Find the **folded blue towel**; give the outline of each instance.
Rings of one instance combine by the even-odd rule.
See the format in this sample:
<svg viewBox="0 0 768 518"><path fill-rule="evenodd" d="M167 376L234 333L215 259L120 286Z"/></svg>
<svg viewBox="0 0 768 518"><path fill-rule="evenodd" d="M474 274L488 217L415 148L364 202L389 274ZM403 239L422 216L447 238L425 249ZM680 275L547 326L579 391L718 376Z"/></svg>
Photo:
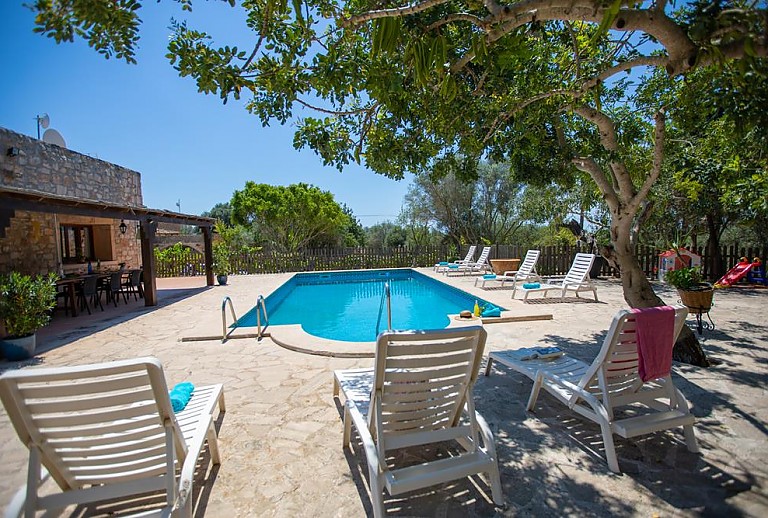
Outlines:
<svg viewBox="0 0 768 518"><path fill-rule="evenodd" d="M484 274L483 277L483 279L487 280L491 280L496 278L497 276L494 274Z"/></svg>
<svg viewBox="0 0 768 518"><path fill-rule="evenodd" d="M445 266L449 265L449 262L445 261L442 261L438 263L441 266Z"/></svg>
<svg viewBox="0 0 768 518"><path fill-rule="evenodd" d="M500 317L501 313L501 309L492 305L487 305L483 310L481 314L482 317Z"/></svg>
<svg viewBox="0 0 768 518"><path fill-rule="evenodd" d="M521 286L525 289L533 289L540 288L541 286L541 284L537 282L535 283L525 283Z"/></svg>
<svg viewBox="0 0 768 518"><path fill-rule="evenodd" d="M459 268L459 265L457 264L449 264L448 267L451 268Z"/></svg>
<svg viewBox="0 0 768 518"><path fill-rule="evenodd" d="M194 384L187 382L177 384L170 392L169 396L174 412L180 412L185 408L189 401L194 390Z"/></svg>

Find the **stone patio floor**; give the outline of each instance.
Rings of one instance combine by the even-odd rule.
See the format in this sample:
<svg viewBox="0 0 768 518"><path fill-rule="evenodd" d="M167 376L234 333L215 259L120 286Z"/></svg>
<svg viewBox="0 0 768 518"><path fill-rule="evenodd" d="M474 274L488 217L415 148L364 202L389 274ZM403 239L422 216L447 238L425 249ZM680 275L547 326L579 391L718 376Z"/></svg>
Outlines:
<svg viewBox="0 0 768 518"><path fill-rule="evenodd" d="M702 346L716 365L708 369L674 364L675 382L692 404L701 454L692 454L685 447L681 431L661 432L633 440L615 439L622 475L610 472L604 459L599 426L582 420L547 395L541 395L534 414L524 411L532 382L522 376L495 365L491 377L481 376L475 390L476 408L488 420L495 437L506 507L494 508L485 482L468 479L385 500L388 514L395 516L765 516L768 511L768 462L766 377L768 358L768 290L737 288L717 291L711 316L718 328L702 333ZM363 516L371 513L365 462L359 449L343 451L341 409L332 397L332 370L372 365L370 358L338 358L294 352L265 339L181 342L182 337L220 335L222 297L230 296L239 315L254 305L258 294L267 295L289 278L290 274L231 276L229 286L205 287L203 279L159 279L158 307L146 309L141 301L74 318L57 314L53 323L39 333L39 356L23 364L0 361L0 371L36 364L54 366L79 364L152 355L162 360L169 385L186 380L198 384L224 382L228 411L219 419L222 466L199 473L195 515L227 518L253 516ZM615 312L625 306L618 280L598 280L600 302L570 299L566 302L535 300L528 304L510 300L510 289L475 289L473 276L445 278L426 269L420 270L515 312L540 311L553 314L552 320L488 324L487 351L534 345L558 345L570 355L591 361ZM0 419L0 507L4 507L25 480L27 454L2 409ZM654 286L667 302L677 302L677 294L663 284Z"/></svg>

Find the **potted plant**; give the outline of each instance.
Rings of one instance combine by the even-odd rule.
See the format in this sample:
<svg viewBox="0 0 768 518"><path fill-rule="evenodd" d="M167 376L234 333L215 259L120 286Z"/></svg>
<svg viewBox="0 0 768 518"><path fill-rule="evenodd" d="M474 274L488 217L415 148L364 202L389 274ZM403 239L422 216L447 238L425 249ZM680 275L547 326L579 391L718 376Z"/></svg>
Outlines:
<svg viewBox="0 0 768 518"><path fill-rule="evenodd" d="M230 258L231 254L229 246L223 242L218 242L213 244L213 263L212 267L217 278L218 285L226 285L228 279L228 275L231 271Z"/></svg>
<svg viewBox="0 0 768 518"><path fill-rule="evenodd" d="M0 319L3 323L7 337L3 339L4 355L10 359L22 359L22 355L17 354L20 347L30 357L34 354L36 343L36 331L47 324L50 319L50 312L56 304L56 274L52 273L46 276L38 275L34 277L13 272L7 276L0 276Z"/></svg>
<svg viewBox="0 0 768 518"><path fill-rule="evenodd" d="M684 267L673 270L667 271L665 275L665 281L676 288L683 304L689 308L692 312L697 313L707 312L711 309L714 290L712 284L703 281L703 279L700 267Z"/></svg>

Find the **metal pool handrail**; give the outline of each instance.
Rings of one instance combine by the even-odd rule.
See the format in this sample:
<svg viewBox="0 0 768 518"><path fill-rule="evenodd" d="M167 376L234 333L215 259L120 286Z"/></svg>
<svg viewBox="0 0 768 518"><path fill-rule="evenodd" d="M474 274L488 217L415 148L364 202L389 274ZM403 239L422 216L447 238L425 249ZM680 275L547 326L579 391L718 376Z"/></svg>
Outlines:
<svg viewBox="0 0 768 518"><path fill-rule="evenodd" d="M231 298L228 296L223 299L221 307L222 321L222 343L225 343L229 336L237 327L238 318L237 318ZM256 307L257 329L257 338L259 339L263 338L261 320L261 314L258 308L262 308L265 320L265 328L268 324L268 318L265 300L262 294L257 297ZM231 331L227 332L226 317L226 307L228 302L234 322L234 326Z"/></svg>
<svg viewBox="0 0 768 518"><path fill-rule="evenodd" d="M389 283L385 282L379 309L377 322L376 327L376 335L380 334L379 333L379 329L384 301L386 299L387 304L388 324L388 330L392 330L391 303L391 295Z"/></svg>
<svg viewBox="0 0 768 518"><path fill-rule="evenodd" d="M221 342L225 343L227 339L229 334L233 332L237 327L237 319L231 298L227 295L223 300L221 305L222 325L222 338ZM226 306L228 301L234 323L234 327L228 334L226 323Z"/></svg>
<svg viewBox="0 0 768 518"><path fill-rule="evenodd" d="M258 308L262 308L263 310L265 321L265 327L267 326L269 321L267 311L265 300L263 295L259 295L257 299L256 307L257 329L258 338L261 339L262 337L261 314Z"/></svg>

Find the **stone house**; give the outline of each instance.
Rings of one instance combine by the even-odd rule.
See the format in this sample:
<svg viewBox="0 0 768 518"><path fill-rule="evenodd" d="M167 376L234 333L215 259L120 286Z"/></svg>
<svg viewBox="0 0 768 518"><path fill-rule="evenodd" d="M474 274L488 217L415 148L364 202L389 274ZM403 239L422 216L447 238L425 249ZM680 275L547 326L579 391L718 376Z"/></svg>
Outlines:
<svg viewBox="0 0 768 518"><path fill-rule="evenodd" d="M27 274L54 272L62 274L86 271L88 262L93 266L116 267L123 262L127 268L144 268L147 305L155 305L154 253L155 233L158 223L173 223L202 227L207 265L211 263L211 233L212 219L147 208L143 204L140 173L126 168L20 134L0 127L0 275L15 271ZM209 285L213 285L213 272L207 270Z"/></svg>

